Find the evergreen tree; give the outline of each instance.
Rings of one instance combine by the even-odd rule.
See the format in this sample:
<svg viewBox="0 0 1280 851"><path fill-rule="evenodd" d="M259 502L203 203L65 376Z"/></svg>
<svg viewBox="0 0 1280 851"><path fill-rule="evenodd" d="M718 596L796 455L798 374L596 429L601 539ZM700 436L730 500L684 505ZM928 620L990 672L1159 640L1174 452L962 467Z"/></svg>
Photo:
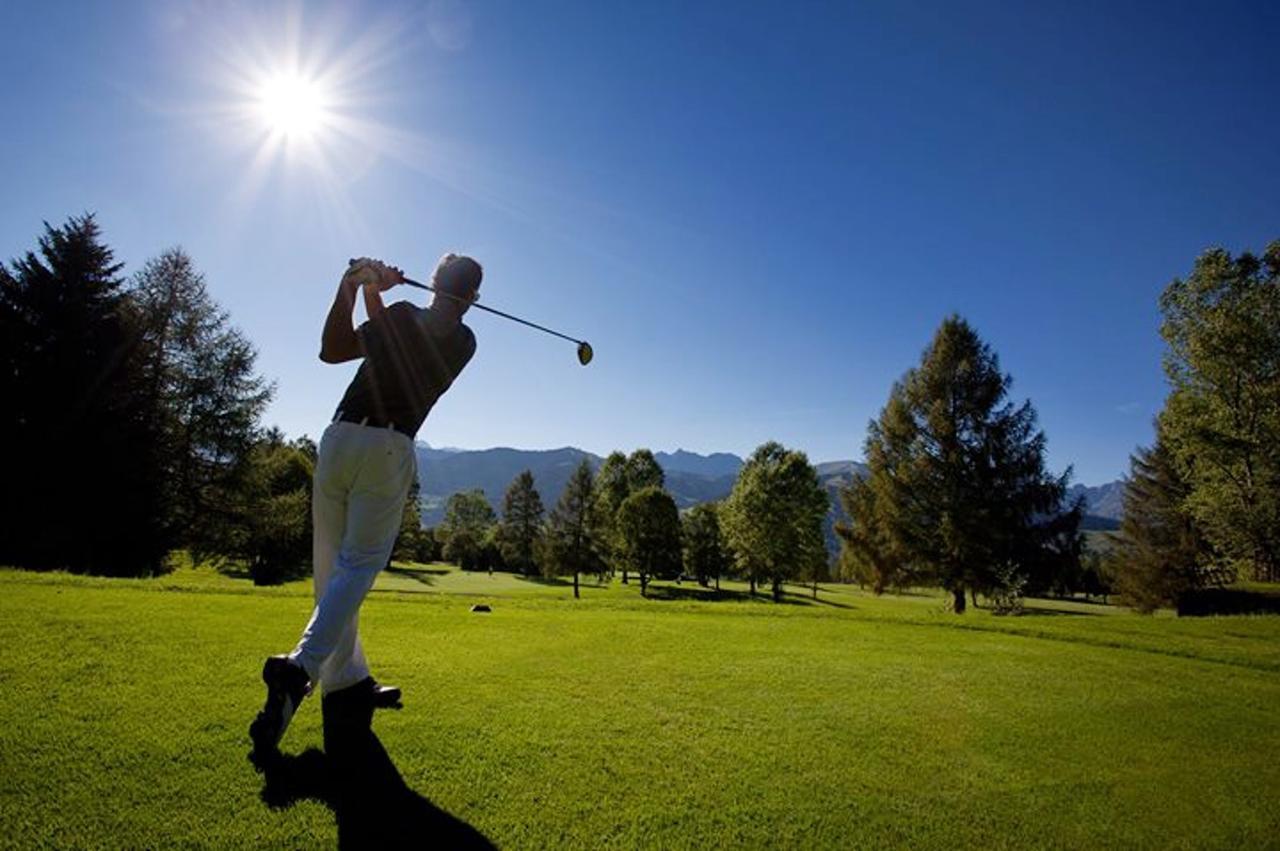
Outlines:
<svg viewBox="0 0 1280 851"><path fill-rule="evenodd" d="M626 472L627 461L626 454L614 450L603 462L595 474L591 515L591 522L598 545L602 564L608 571L622 564L621 550L616 527L616 516L618 508L630 493ZM623 584L629 581L624 565Z"/></svg>
<svg viewBox="0 0 1280 851"><path fill-rule="evenodd" d="M0 393L7 409L0 421L0 439L9 450L8 481L0 505L0 562L39 568L60 568L116 575L148 575L164 570L168 544L161 525L163 476L158 447L158 415L142 392L144 375L136 316L124 294L120 270L92 215L84 215L56 228L46 225L37 250L0 269ZM75 482L76 512L62 510L69 482Z"/></svg>
<svg viewBox="0 0 1280 851"><path fill-rule="evenodd" d="M422 538L424 534L421 518L420 495L420 484L416 476L411 483L402 513L401 526L392 554L393 559L403 561L419 561L423 550Z"/></svg>
<svg viewBox="0 0 1280 851"><path fill-rule="evenodd" d="M526 469L514 479L505 493L502 519L498 532L498 544L506 564L527 576L532 576L539 570L536 561L538 539L541 530L544 508L531 471Z"/></svg>
<svg viewBox="0 0 1280 851"><path fill-rule="evenodd" d="M753 594L757 583L769 581L775 601L781 599L783 582L797 575L810 575L827 561L822 525L828 509L827 496L818 480L816 471L803 452L788 449L772 441L757 448L744 465L725 504L722 521L725 537L735 552L738 566L751 584Z"/></svg>
<svg viewBox="0 0 1280 851"><path fill-rule="evenodd" d="M579 576L585 572L598 572L600 563L599 548L592 522L592 509L594 502L594 487L590 464L584 459L571 476L548 519L546 534L544 571L548 576L573 574L574 580L574 597L579 598Z"/></svg>
<svg viewBox="0 0 1280 851"><path fill-rule="evenodd" d="M255 446L258 421L272 393L271 387L253 371L257 352L208 295L205 283L188 255L179 249L172 249L148 261L134 277L129 295L138 317L142 357L145 363L143 394L158 426L157 444L162 466L164 520L170 541L190 547L197 556L218 555L234 533L227 524L240 521L226 509L236 503L238 492L258 486L247 478L255 474L248 454ZM267 442L283 440L278 434Z"/></svg>
<svg viewBox="0 0 1280 851"><path fill-rule="evenodd" d="M847 489L843 499L851 518L841 531L854 565L862 565L878 588L907 581L938 584L952 595L955 612L965 611L965 591L992 593L1013 584L1047 587L1055 574L1079 559L1081 505L1063 506L1069 472L1054 478L1044 470L1044 434L1036 429L1036 415L1029 401L1018 406L1006 401L1012 379L1000 371L997 357L964 320L953 316L944 321L917 366L895 384L880 417L869 425L865 454L870 474Z"/></svg>
<svg viewBox="0 0 1280 851"><path fill-rule="evenodd" d="M436 533L443 539L443 558L456 563L465 570L481 569L481 558L488 533L496 521L496 516L481 489L452 494L446 504L445 516Z"/></svg>
<svg viewBox="0 0 1280 851"><path fill-rule="evenodd" d="M662 488L665 484L665 477L664 472L651 451L645 448L634 450L627 458L625 467L628 495L648 487Z"/></svg>
<svg viewBox="0 0 1280 851"><path fill-rule="evenodd" d="M1124 513L1121 527L1114 536L1115 546L1106 556L1105 568L1122 602L1141 612L1148 613L1162 606L1175 606L1183 595L1211 584L1220 584L1222 575L1210 567L1210 550L1187 507L1190 485L1183 477L1157 426L1157 442L1149 449L1141 449L1130 458L1131 469L1124 493Z"/></svg>
<svg viewBox="0 0 1280 851"><path fill-rule="evenodd" d="M682 536L685 572L694 577L699 584L707 588L713 580L718 592L720 578L729 568L730 562L720 526L718 503L701 503L688 510L682 517Z"/></svg>
<svg viewBox="0 0 1280 851"><path fill-rule="evenodd" d="M1185 507L1224 562L1259 580L1280 580L1280 240L1270 244L1261 259L1247 253L1234 257L1219 248L1199 256L1189 278L1172 282L1161 296L1162 336L1166 342L1165 370L1172 387L1161 420L1164 440L1188 487Z"/></svg>
<svg viewBox="0 0 1280 851"><path fill-rule="evenodd" d="M682 563L680 518L674 499L661 487L650 485L631 493L619 508L617 519L623 559L628 568L639 575L642 596L646 595L648 583L653 578L674 578L679 575Z"/></svg>
<svg viewBox="0 0 1280 851"><path fill-rule="evenodd" d="M849 486L841 489L839 494L848 522L836 523L836 532L841 540L840 567L844 578L858 582L860 586L870 586L874 594L879 595L889 588L901 589L910 578L906 569L906 554L897 548L897 541L890 533L890 520L891 502L877 498L877 492L868 479L856 476Z"/></svg>

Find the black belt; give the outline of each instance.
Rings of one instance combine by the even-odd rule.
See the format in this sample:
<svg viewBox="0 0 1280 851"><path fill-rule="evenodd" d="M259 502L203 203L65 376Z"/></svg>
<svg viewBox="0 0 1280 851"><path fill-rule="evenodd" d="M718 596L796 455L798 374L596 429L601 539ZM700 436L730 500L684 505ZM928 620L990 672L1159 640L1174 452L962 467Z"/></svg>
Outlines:
<svg viewBox="0 0 1280 851"><path fill-rule="evenodd" d="M341 421L376 428L387 428L392 429L412 439L416 436L406 427L398 426L393 422L385 421L375 417L338 411L333 422Z"/></svg>

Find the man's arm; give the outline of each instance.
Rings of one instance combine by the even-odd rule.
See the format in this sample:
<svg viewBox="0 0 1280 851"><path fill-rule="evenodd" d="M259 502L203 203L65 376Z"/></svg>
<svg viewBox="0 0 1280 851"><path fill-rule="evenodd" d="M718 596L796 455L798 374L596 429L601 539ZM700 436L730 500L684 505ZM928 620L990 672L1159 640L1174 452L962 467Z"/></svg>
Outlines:
<svg viewBox="0 0 1280 851"><path fill-rule="evenodd" d="M376 285L366 283L361 287L367 315L370 320L376 319L382 315L385 309L381 296L381 289Z"/></svg>
<svg viewBox="0 0 1280 851"><path fill-rule="evenodd" d="M343 276L326 320L322 336L320 359L325 362L334 364L362 358L365 353L358 334L353 327L351 317L354 308L356 288L363 289L366 308L370 321L379 318L385 310L380 293L403 280L403 272L397 267L388 267L374 260L372 264L374 274L370 276L368 267L355 272L350 270Z"/></svg>
<svg viewBox="0 0 1280 851"><path fill-rule="evenodd" d="M337 364L363 357L363 349L353 327L351 318L355 301L355 294L358 284L352 276L345 275L339 284L338 289L324 325L320 355L320 359L326 363Z"/></svg>

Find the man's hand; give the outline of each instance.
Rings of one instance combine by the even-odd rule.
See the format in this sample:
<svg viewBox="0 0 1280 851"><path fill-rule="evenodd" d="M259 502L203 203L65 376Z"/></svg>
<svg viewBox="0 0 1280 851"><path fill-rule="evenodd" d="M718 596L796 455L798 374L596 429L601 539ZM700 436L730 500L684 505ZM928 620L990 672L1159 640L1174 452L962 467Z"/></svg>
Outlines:
<svg viewBox="0 0 1280 851"><path fill-rule="evenodd" d="M378 260L367 258L359 258L350 265L343 278L343 284L353 288L360 287L372 288L377 292L382 292L404 281L401 268L389 266Z"/></svg>

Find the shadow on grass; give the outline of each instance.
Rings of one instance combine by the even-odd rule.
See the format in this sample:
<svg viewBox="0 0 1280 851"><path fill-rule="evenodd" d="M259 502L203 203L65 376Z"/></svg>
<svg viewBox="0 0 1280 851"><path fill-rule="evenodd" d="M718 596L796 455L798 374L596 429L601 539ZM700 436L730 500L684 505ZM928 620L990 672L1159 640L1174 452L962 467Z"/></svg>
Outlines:
<svg viewBox="0 0 1280 851"><path fill-rule="evenodd" d="M413 568L391 565L386 568L387 573L412 579L424 585L431 586L435 585L435 577L447 574L451 571L445 569Z"/></svg>
<svg viewBox="0 0 1280 851"><path fill-rule="evenodd" d="M571 575L567 577L559 576L548 577L537 575L512 574L516 578L531 583L551 587L565 587L572 588L573 580ZM591 574L589 578L585 576L580 576L579 583L581 589L585 590L606 588L606 584L602 584L595 579L595 574Z"/></svg>
<svg viewBox="0 0 1280 851"><path fill-rule="evenodd" d="M779 605L810 606L817 605L848 609L854 608L850 605L819 597L816 601L810 596L784 590L781 600L775 601L767 589L754 595L746 591L720 590L693 585L674 585L650 583L647 594L647 599L661 601L743 602Z"/></svg>
<svg viewBox="0 0 1280 851"><path fill-rule="evenodd" d="M274 754L250 758L265 778L261 798L271 809L285 809L303 800L315 800L328 806L336 816L339 848L406 848L495 849L494 845L470 824L444 811L407 786L376 735L368 729L345 729L339 737L326 730L326 752L312 747L299 755Z"/></svg>

